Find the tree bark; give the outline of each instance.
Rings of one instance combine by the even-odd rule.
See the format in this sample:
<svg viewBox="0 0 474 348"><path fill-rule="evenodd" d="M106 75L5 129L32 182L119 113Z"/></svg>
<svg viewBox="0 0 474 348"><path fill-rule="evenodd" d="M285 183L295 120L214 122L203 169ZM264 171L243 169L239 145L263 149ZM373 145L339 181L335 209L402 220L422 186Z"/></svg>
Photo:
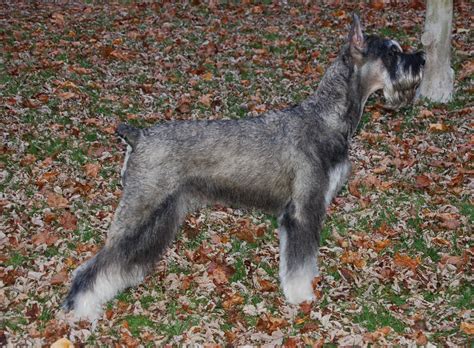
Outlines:
<svg viewBox="0 0 474 348"><path fill-rule="evenodd" d="M451 41L453 10L453 0L427 0L426 16L425 23L425 29L421 39L423 45L426 53L426 62L423 79L420 88L420 95L427 98L432 101L445 103L452 98L454 78L454 72L451 66Z"/></svg>

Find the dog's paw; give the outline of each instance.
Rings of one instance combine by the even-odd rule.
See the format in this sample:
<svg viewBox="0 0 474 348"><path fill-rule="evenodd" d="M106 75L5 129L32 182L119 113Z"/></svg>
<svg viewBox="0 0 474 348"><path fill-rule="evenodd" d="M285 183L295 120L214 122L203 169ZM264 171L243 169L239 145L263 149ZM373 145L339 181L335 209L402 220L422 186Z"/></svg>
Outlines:
<svg viewBox="0 0 474 348"><path fill-rule="evenodd" d="M311 282L301 283L294 281L283 284L283 292L287 301L291 304L299 304L306 301L310 301L311 302L315 300L315 296L313 290Z"/></svg>

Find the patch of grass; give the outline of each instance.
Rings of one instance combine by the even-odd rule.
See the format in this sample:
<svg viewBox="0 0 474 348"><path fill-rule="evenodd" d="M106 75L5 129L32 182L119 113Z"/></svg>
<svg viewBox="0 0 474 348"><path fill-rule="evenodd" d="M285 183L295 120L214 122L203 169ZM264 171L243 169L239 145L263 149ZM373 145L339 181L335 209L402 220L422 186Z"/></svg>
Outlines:
<svg viewBox="0 0 474 348"><path fill-rule="evenodd" d="M20 316L16 318L6 319L1 321L0 323L0 327L3 329L8 328L14 332L18 332L22 329L21 326L27 325L28 322L26 318Z"/></svg>
<svg viewBox="0 0 474 348"><path fill-rule="evenodd" d="M51 310L47 308L43 308L43 310L39 317L37 318L41 321L46 322L52 319L53 318L53 314Z"/></svg>
<svg viewBox="0 0 474 348"><path fill-rule="evenodd" d="M151 305L151 304L155 302L156 299L153 296L149 295L145 295L140 298L140 302L142 306L144 309L148 309Z"/></svg>
<svg viewBox="0 0 474 348"><path fill-rule="evenodd" d="M459 207L460 213L468 218L468 221L470 225L474 224L474 205L467 201L462 201L461 203L460 201Z"/></svg>
<svg viewBox="0 0 474 348"><path fill-rule="evenodd" d="M436 249L427 246L426 242L422 236L415 236L414 240L412 245L417 251L422 252L424 257L429 257L434 262L438 262L441 258L438 253Z"/></svg>
<svg viewBox="0 0 474 348"><path fill-rule="evenodd" d="M154 322L147 317L143 315L130 315L132 316L127 316L125 319L128 325L128 327L133 336L139 336L140 332L143 327L147 327L151 328L155 327L155 326Z"/></svg>
<svg viewBox="0 0 474 348"><path fill-rule="evenodd" d="M14 252L12 256L6 261L6 264L9 265L16 267L18 267L22 265L26 260L26 257L21 254L17 252Z"/></svg>
<svg viewBox="0 0 474 348"><path fill-rule="evenodd" d="M232 276L231 278L231 282L235 282L246 278L246 267L242 258L239 258L233 266L235 270L235 272Z"/></svg>
<svg viewBox="0 0 474 348"><path fill-rule="evenodd" d="M474 307L473 292L473 285L468 283L466 283L461 286L457 292L458 294L455 300L454 301L454 306L455 306L460 309L471 309L471 311Z"/></svg>
<svg viewBox="0 0 474 348"><path fill-rule="evenodd" d="M116 297L117 300L123 302L128 303L132 303L134 302L134 298L133 298L131 290L127 290L118 294Z"/></svg>
<svg viewBox="0 0 474 348"><path fill-rule="evenodd" d="M386 309L380 306L374 311L370 309L366 306L363 306L362 312L354 317L355 322L360 324L365 327L372 332L382 327L387 326L391 327L395 331L400 334L403 333L406 327L406 324L392 316Z"/></svg>

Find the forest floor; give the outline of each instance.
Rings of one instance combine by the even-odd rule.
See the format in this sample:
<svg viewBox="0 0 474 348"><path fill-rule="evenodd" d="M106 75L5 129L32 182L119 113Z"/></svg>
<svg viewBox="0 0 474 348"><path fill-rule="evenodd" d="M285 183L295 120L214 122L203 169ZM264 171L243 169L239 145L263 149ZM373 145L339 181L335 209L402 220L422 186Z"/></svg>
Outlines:
<svg viewBox="0 0 474 348"><path fill-rule="evenodd" d="M453 38L453 65L456 75L454 99L446 105L420 104L394 112L384 110L382 95L370 97L350 152L354 168L348 184L329 207L320 250L320 275L315 286L316 302L295 306L285 303L278 281L278 237L275 218L256 211L219 206L210 207L189 215L175 243L143 283L122 293L106 305L104 316L93 329L87 322L72 323L65 320L59 308L70 286L72 271L101 248L121 193L120 174L125 148L113 133L121 120L140 126L173 120L252 117L272 109L281 109L303 100L317 88L320 79L346 39L352 11L359 12L366 31L397 39L405 49L419 49L425 11L420 1L405 1L393 7L374 0L370 5L323 6L235 5L210 8L192 0L189 5L106 5L0 4L0 213L0 343L46 345L63 338L85 345L139 345L209 343L237 345L280 344L290 347L305 345L468 345L474 334L472 261L474 256L472 191L473 61L469 37L472 30L472 17L467 2L456 2Z"/></svg>

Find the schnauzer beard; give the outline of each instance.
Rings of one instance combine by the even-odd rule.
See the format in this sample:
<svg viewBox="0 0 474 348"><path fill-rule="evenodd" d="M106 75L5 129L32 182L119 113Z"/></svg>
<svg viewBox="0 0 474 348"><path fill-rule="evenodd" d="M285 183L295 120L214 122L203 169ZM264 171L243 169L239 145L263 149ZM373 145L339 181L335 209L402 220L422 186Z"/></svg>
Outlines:
<svg viewBox="0 0 474 348"><path fill-rule="evenodd" d="M417 53L418 54L400 56L400 61L394 78L387 73L385 86L383 92L386 102L385 107L393 110L398 109L411 103L414 99L417 93L418 87L423 76L422 62L423 56Z"/></svg>

